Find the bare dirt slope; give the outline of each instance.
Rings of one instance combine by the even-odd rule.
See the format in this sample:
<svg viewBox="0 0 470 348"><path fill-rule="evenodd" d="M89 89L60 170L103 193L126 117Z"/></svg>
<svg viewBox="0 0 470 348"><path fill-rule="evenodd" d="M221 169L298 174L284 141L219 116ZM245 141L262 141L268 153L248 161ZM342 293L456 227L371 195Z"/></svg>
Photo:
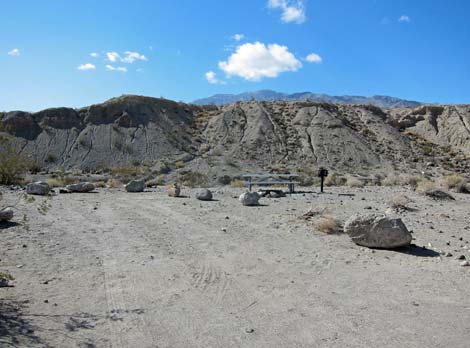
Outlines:
<svg viewBox="0 0 470 348"><path fill-rule="evenodd" d="M451 171L464 172L470 170L470 106L421 106L417 108L387 110L368 105L333 104L305 101L250 101L221 106L199 106L140 96L122 96L103 103L79 109L57 108L34 113L16 112L0 113L0 151L14 151L30 158L36 167L59 170L78 169L94 171L123 166L144 166L150 168L161 168L163 163L169 170L178 169L177 162L184 163L185 170L199 170L208 175L213 182L224 170L231 175L238 175L248 170L256 171L284 168L295 171L307 165L313 167L325 166L336 171L358 173L395 170L420 172L429 165ZM5 141L9 141L11 149L4 146Z"/></svg>
<svg viewBox="0 0 470 348"><path fill-rule="evenodd" d="M331 194L298 194L280 199L263 199L260 207L242 207L236 199L241 190L224 188L216 192L214 202L200 202L192 198L171 199L160 190L139 194L131 194L114 190L102 190L98 193L66 195L37 199L30 204L21 199L17 224L3 225L0 230L0 271L9 271L16 279L16 287L0 289L0 347L124 347L128 348L245 347L283 348L288 347L468 347L470 336L469 268L461 267L455 257L468 254L470 197L456 194L457 201L441 203L430 200L405 189L373 187L348 191L344 188L331 189ZM384 211L391 194L403 192L413 199L416 211L403 213L402 217L414 236L417 247L399 251L370 250L355 246L346 235L325 235L298 217L311 207L329 207L343 220L356 212ZM4 200L15 203L21 196L17 193L5 192ZM453 257L445 257L435 250L452 253ZM346 192L356 194L352 197L338 196Z"/></svg>

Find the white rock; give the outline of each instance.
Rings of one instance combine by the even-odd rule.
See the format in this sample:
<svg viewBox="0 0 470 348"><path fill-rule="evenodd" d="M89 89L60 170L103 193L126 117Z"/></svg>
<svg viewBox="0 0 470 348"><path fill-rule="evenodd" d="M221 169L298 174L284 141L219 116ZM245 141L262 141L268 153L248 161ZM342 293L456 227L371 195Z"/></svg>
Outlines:
<svg viewBox="0 0 470 348"><path fill-rule="evenodd" d="M256 192L246 192L241 195L240 194L239 201L245 206L255 206L259 204L260 195Z"/></svg>
<svg viewBox="0 0 470 348"><path fill-rule="evenodd" d="M400 218L373 214L374 215L357 215L353 216L345 222L344 230L351 238L354 243L362 246L374 248L383 248L388 249L407 246L411 243L412 237L410 233Z"/></svg>

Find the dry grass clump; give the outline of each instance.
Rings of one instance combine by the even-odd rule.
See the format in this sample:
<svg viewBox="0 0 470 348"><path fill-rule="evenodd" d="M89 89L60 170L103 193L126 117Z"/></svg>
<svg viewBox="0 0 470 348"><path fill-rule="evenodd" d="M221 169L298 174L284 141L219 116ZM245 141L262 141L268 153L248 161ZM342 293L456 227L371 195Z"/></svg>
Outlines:
<svg viewBox="0 0 470 348"><path fill-rule="evenodd" d="M230 184L232 186L230 187L239 188L244 188L246 187L245 183L241 180L237 179L233 179L235 180L232 180Z"/></svg>
<svg viewBox="0 0 470 348"><path fill-rule="evenodd" d="M185 186L193 188L196 187L203 187L207 186L208 182L208 178L205 174L197 172L189 171L185 171L180 177L180 182Z"/></svg>
<svg viewBox="0 0 470 348"><path fill-rule="evenodd" d="M412 201L411 199L406 196L402 194L398 194L393 196L389 202L390 207L396 210L408 210L410 209L409 205Z"/></svg>
<svg viewBox="0 0 470 348"><path fill-rule="evenodd" d="M106 188L107 186L106 182L102 181L96 181L98 182L93 182L93 183L96 189L97 188Z"/></svg>
<svg viewBox="0 0 470 348"><path fill-rule="evenodd" d="M456 189L459 185L460 187L465 184L467 180L462 176L458 174L454 174L446 176L441 180L442 185L446 188L449 189Z"/></svg>
<svg viewBox="0 0 470 348"><path fill-rule="evenodd" d="M407 185L413 187L411 188L416 188L421 181L425 180L427 180L422 177L417 175L404 174L390 173L381 182L382 186L405 186Z"/></svg>
<svg viewBox="0 0 470 348"><path fill-rule="evenodd" d="M177 161L176 163L175 161L175 167L178 169L184 168L185 166L185 162L181 161Z"/></svg>
<svg viewBox="0 0 470 348"><path fill-rule="evenodd" d="M329 211L325 211L314 223L315 228L320 231L327 234L337 234L342 232L343 231L343 227L342 222L333 216Z"/></svg>
<svg viewBox="0 0 470 348"><path fill-rule="evenodd" d="M334 173L327 177L326 177L324 182L325 186L343 186L346 184L347 180L344 176Z"/></svg>
<svg viewBox="0 0 470 348"><path fill-rule="evenodd" d="M107 182L107 187L109 188L113 188L113 189L122 187L123 185L121 181L113 178L114 179L109 179Z"/></svg>
<svg viewBox="0 0 470 348"><path fill-rule="evenodd" d="M429 192L437 189L436 186L436 185L433 181L427 180L421 180L416 187L415 191L419 193L424 194L429 193Z"/></svg>
<svg viewBox="0 0 470 348"><path fill-rule="evenodd" d="M49 178L45 180L47 181L46 182L50 187L55 188L60 187L64 187L65 185L65 183L63 179L59 178Z"/></svg>
<svg viewBox="0 0 470 348"><path fill-rule="evenodd" d="M364 181L361 180L356 177L352 176L347 176L346 180L346 184L348 187L355 188L361 188L365 186L365 185Z"/></svg>

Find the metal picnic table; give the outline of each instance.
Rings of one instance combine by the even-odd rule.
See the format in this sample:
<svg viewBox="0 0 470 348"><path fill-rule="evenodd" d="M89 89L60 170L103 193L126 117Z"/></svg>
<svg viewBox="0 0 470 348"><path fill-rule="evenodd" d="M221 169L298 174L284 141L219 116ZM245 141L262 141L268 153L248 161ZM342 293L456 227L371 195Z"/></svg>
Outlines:
<svg viewBox="0 0 470 348"><path fill-rule="evenodd" d="M265 174L246 174L241 176L245 179L244 184L247 185L250 191L252 190L252 186L256 185L260 186L279 185L287 185L288 189L288 193L292 193L295 192L295 184L300 184L300 181L294 180L300 176L297 174L274 174L269 173Z"/></svg>

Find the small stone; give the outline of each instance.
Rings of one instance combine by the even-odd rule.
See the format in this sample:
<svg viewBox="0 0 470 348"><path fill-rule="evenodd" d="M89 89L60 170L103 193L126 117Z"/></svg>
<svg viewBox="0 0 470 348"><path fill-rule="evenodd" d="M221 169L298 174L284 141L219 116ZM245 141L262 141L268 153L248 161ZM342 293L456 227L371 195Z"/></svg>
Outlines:
<svg viewBox="0 0 470 348"><path fill-rule="evenodd" d="M255 330L252 328L246 328L245 331L247 333L253 333Z"/></svg>
<svg viewBox="0 0 470 348"><path fill-rule="evenodd" d="M459 260L466 260L466 259L465 255L461 255L456 259Z"/></svg>
<svg viewBox="0 0 470 348"><path fill-rule="evenodd" d="M206 189L201 189L196 192L196 199L203 201L211 201L213 197L212 193L210 190Z"/></svg>
<svg viewBox="0 0 470 348"><path fill-rule="evenodd" d="M9 221L14 217L14 213L13 209L9 208L3 208L5 209L0 209L0 222L4 222Z"/></svg>

